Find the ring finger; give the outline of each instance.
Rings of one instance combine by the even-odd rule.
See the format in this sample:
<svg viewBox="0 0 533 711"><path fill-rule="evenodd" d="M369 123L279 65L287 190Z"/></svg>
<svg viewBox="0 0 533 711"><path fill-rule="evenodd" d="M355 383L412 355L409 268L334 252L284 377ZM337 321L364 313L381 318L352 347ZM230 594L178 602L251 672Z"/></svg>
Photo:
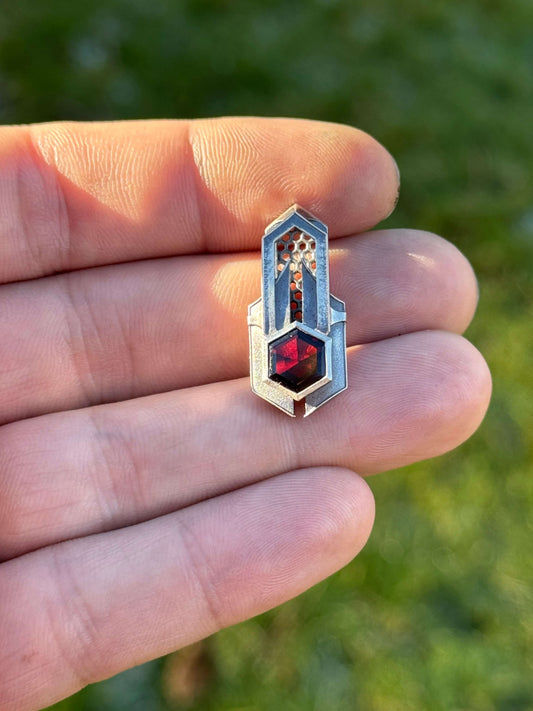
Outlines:
<svg viewBox="0 0 533 711"><path fill-rule="evenodd" d="M303 421L285 417L250 393L248 379L218 383L72 412L58 413L10 424L0 429L0 468L3 478L3 517L0 523L0 554L6 558L67 538L124 526L155 517L291 469L309 466L332 465L346 467L366 475L437 455L458 445L475 431L486 409L490 391L490 374L477 350L459 336L440 331L414 333L349 349L349 388L342 397Z"/></svg>

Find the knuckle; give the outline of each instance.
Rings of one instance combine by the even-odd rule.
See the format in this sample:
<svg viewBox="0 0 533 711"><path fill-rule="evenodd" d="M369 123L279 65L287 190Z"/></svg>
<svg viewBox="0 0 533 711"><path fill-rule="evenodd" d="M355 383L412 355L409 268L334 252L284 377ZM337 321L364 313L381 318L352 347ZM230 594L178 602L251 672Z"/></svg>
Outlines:
<svg viewBox="0 0 533 711"><path fill-rule="evenodd" d="M39 276L52 272L61 271L68 268L70 252L70 216L62 177L54 162L54 157L58 148L52 145L47 151L33 130L27 129L27 149L16 164L16 191L18 232L22 235L23 248L33 264L35 275Z"/></svg>
<svg viewBox="0 0 533 711"><path fill-rule="evenodd" d="M102 636L100 632L100 622L97 610L91 606L84 593L83 587L78 579L68 556L64 555L64 549L50 548L51 564L50 569L55 595L51 596L46 610L58 655L79 685L84 686L98 679L100 675L100 669L105 668L110 652L102 648Z"/></svg>
<svg viewBox="0 0 533 711"><path fill-rule="evenodd" d="M189 565L194 587L196 588L203 607L202 616L208 620L212 631L216 631L225 627L230 623L229 616L228 601L221 598L218 589L218 575L207 553L203 548L192 528L187 525L182 517L180 523L180 535Z"/></svg>

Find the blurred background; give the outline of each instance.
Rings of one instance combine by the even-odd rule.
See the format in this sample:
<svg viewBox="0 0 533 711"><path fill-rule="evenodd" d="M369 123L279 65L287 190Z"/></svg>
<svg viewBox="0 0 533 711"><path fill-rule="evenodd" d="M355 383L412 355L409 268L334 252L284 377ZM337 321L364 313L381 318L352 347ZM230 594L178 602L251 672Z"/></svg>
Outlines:
<svg viewBox="0 0 533 711"><path fill-rule="evenodd" d="M305 2L222 0L46 0L0 0L0 122L7 123L68 119L213 116L223 114L287 115L350 123L372 133L396 156L402 172L402 192L397 211L383 225L431 229L456 243L473 263L480 280L481 306L467 336L486 354L496 386L490 411L480 431L466 444L447 456L371 479L378 510L375 529L366 550L347 568L294 601L185 650L86 689L52 708L58 711L158 711L171 710L294 711L348 709L355 711L529 711L533 709L533 433L532 318L533 264L533 3L529 0L404 0L309 0Z"/></svg>

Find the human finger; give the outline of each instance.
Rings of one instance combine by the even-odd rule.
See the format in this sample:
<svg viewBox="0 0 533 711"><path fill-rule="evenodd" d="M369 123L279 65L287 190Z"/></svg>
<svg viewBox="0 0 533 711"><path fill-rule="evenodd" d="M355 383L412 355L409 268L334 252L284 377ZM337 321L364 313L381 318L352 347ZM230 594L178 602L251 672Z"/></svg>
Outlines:
<svg viewBox="0 0 533 711"><path fill-rule="evenodd" d="M0 594L3 604L0 613L0 695L3 711L36 711L72 693L82 687L207 636L220 629L256 615L294 597L349 562L365 544L373 524L374 506L371 491L360 477L344 469L322 468L294 471L136 526L66 542L25 555L0 566Z"/></svg>
<svg viewBox="0 0 533 711"><path fill-rule="evenodd" d="M428 330L348 349L349 390L305 420L289 418L251 393L248 379L225 382L72 412L54 414L15 423L0 428L0 469L3 473L3 517L0 523L0 555L5 559L57 541L139 522L281 473L305 466L343 466L368 475L434 456L452 449L470 436L482 420L490 395L490 374L479 352L460 336Z"/></svg>
<svg viewBox="0 0 533 711"><path fill-rule="evenodd" d="M0 423L51 412L118 400L244 376L248 369L247 306L260 294L260 259L255 255L211 255L147 261L86 270L20 284L0 286L0 364ZM477 295L476 279L467 260L452 244L434 234L413 230L383 230L338 240L331 251L331 292L347 302L347 344L354 345L423 329L441 329L460 333L466 328L475 310Z"/></svg>
<svg viewBox="0 0 533 711"><path fill-rule="evenodd" d="M337 124L295 119L267 119L250 117L184 121L148 121L93 123L62 123L0 128L0 282L28 279L48 274L113 263L180 254L258 249L264 227L295 201L300 203L329 225L331 237L362 231L382 220L393 208L398 190L397 168L391 156L378 142L360 130Z"/></svg>

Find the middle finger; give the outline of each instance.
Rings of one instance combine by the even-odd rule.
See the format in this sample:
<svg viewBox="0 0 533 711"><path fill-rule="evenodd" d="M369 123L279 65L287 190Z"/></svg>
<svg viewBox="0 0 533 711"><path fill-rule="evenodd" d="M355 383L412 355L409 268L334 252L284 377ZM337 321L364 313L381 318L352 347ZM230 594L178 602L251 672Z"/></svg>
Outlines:
<svg viewBox="0 0 533 711"><path fill-rule="evenodd" d="M0 424L45 413L132 398L242 376L248 371L246 306L260 295L260 261L258 255L211 255L154 260L97 268L0 287ZM413 230L385 230L337 240L331 252L331 293L347 302L347 339L350 346L423 329L441 329L460 333L467 327L476 305L476 283L469 263L453 245L437 236Z"/></svg>

